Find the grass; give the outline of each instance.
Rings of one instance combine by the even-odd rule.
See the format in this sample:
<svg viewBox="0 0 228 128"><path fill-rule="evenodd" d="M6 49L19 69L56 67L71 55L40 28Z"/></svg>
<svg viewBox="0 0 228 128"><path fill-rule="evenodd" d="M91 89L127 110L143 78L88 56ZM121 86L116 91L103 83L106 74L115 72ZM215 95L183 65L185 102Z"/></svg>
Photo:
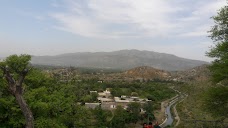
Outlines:
<svg viewBox="0 0 228 128"><path fill-rule="evenodd" d="M212 84L208 82L202 82L200 83L192 83L175 86L175 90L176 89L186 94L188 94L188 97L182 102L178 104L177 104L176 108L181 120L179 126L178 126L179 128L188 127L194 127L195 125L195 123L191 122L187 123L186 121L193 120L216 120L216 118L214 118L208 113L203 110L202 105L202 100L203 92L209 88ZM208 124L201 124L202 127L202 125L206 126Z"/></svg>

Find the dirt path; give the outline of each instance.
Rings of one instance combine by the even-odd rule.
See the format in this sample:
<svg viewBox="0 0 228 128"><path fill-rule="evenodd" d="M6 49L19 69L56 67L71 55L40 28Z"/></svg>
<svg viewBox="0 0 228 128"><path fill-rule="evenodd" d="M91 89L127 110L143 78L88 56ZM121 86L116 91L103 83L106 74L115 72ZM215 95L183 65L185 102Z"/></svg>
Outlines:
<svg viewBox="0 0 228 128"><path fill-rule="evenodd" d="M175 104L174 108L175 120L177 120L176 125L175 123L175 127L179 125L180 121L180 118L176 109L176 105L184 101L184 100L187 96L186 94L185 96L182 100Z"/></svg>

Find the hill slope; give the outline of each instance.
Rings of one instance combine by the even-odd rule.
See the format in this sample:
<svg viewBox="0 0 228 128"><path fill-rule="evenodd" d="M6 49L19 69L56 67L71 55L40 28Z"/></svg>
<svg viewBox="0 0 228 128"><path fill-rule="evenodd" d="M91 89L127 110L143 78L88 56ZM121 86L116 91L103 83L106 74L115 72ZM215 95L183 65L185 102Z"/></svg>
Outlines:
<svg viewBox="0 0 228 128"><path fill-rule="evenodd" d="M100 75L99 78L100 80L109 81L127 81L129 82L138 80L142 82L142 81L146 81L163 80L170 80L171 78L171 73L167 71L161 70L152 67L144 66L140 66L142 67L138 67L121 72L117 73L113 73L104 75Z"/></svg>
<svg viewBox="0 0 228 128"><path fill-rule="evenodd" d="M186 81L184 82L191 81L196 81L194 82L199 81L197 82L208 81L210 79L211 75L211 74L208 68L209 65L205 65L207 64L199 66L198 66L191 69L186 70L184 71L180 71L173 73L172 74L173 79L180 81Z"/></svg>
<svg viewBox="0 0 228 128"><path fill-rule="evenodd" d="M153 67L144 66L142 67L137 67L133 69L128 70L123 73L125 76L135 78L150 79L169 79L167 78L171 77L169 72L166 71L153 68Z"/></svg>
<svg viewBox="0 0 228 128"><path fill-rule="evenodd" d="M174 55L162 53L159 53L151 51L128 50L127 50L119 50L121 51L107 52L98 52L92 53L88 52L80 53L73 53L65 54L54 56L33 56L32 59L32 63L35 64L47 65L64 66L86 67L99 68L125 69L123 70L130 69L135 67L144 66L150 66L159 69L166 70L170 71L183 70L189 69L203 64L206 64L207 62L182 58L178 57Z"/></svg>

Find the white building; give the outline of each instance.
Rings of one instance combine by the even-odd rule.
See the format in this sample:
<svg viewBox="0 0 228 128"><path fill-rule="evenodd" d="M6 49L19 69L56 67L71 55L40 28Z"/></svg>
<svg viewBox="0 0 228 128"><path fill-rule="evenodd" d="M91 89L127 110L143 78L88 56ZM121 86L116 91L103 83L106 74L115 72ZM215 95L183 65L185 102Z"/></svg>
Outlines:
<svg viewBox="0 0 228 128"><path fill-rule="evenodd" d="M97 94L99 95L97 96L105 98L111 97L111 92L107 90L104 91Z"/></svg>

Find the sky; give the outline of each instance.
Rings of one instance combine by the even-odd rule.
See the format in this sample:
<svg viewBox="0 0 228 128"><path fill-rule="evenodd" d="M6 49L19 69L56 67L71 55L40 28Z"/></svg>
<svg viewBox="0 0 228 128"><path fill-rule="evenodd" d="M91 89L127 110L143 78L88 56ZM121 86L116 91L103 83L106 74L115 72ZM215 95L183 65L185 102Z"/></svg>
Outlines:
<svg viewBox="0 0 228 128"><path fill-rule="evenodd" d="M227 5L226 0L0 0L0 57L4 57L13 54L27 54L40 56L45 55L56 55L64 53L87 52L106 52L127 49L132 49L145 50L173 54L180 57L199 60L209 61L213 60L205 56L205 52L209 50L213 43L209 37L208 31L214 23L211 17L215 15L220 8Z"/></svg>

